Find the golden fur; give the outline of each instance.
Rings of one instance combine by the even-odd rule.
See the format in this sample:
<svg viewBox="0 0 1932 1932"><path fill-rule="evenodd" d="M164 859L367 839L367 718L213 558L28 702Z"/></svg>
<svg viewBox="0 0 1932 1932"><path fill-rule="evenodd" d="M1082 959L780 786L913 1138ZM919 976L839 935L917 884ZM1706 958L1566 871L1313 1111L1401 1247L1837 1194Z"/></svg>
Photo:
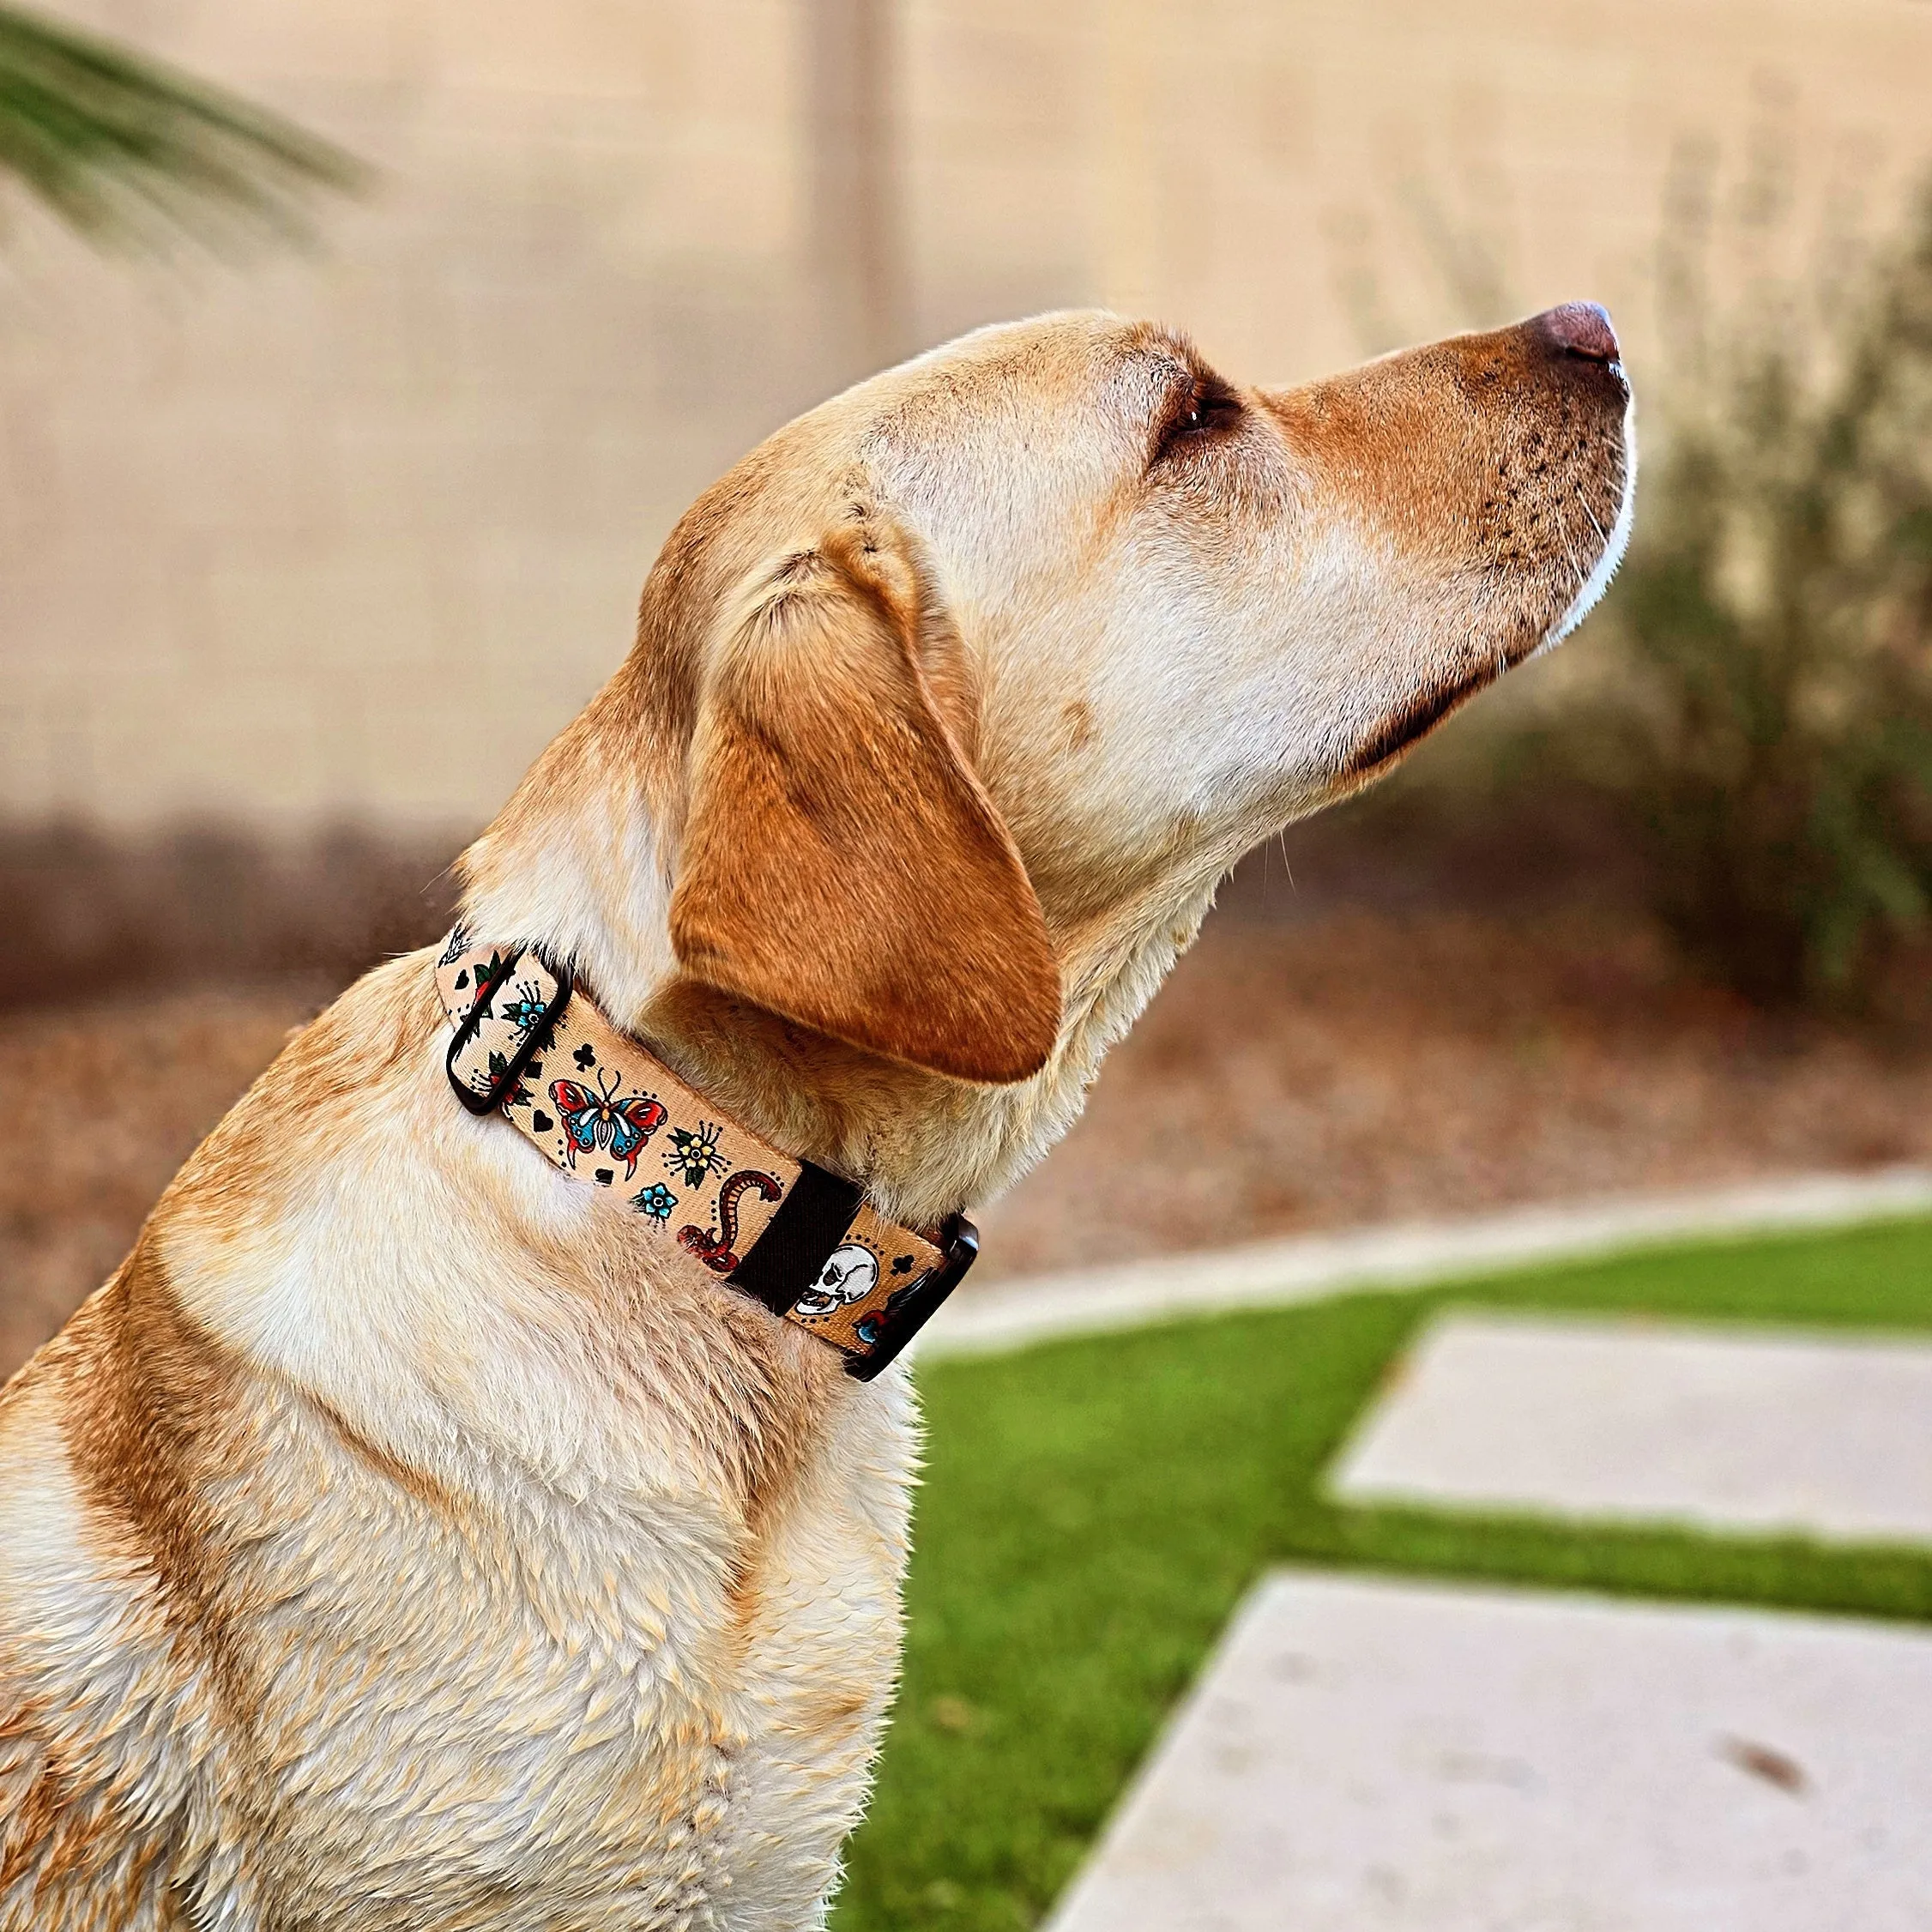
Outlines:
<svg viewBox="0 0 1932 1932"><path fill-rule="evenodd" d="M451 1100L427 953L371 972L297 1038L180 1172L122 1270L0 1395L0 1929L393 1932L463 1928L790 1932L820 1923L892 1691L916 1420L903 1373L860 1386L831 1351L724 1286L658 1270L642 1223ZM1291 392L1229 389L1174 335L1080 313L983 332L864 384L782 431L693 507L649 578L635 651L465 858L467 915L492 941L540 939L569 956L605 1011L772 1143L855 1176L891 1217L931 1220L1002 1188L1066 1130L1101 1059L1195 933L1219 874L1259 838L1368 779L1454 704L1570 624L1607 576L1627 526L1631 454L1621 373L1543 321L1422 350Z"/></svg>

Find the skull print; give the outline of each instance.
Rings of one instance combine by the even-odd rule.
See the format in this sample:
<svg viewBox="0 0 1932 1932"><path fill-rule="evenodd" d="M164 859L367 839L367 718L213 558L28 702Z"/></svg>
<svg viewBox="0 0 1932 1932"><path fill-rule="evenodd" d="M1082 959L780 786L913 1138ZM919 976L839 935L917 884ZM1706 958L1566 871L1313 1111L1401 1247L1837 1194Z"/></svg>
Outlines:
<svg viewBox="0 0 1932 1932"><path fill-rule="evenodd" d="M823 1317L864 1299L876 1286L880 1274L878 1257L866 1245L848 1242L833 1252L820 1273L795 1303L794 1313L810 1318Z"/></svg>

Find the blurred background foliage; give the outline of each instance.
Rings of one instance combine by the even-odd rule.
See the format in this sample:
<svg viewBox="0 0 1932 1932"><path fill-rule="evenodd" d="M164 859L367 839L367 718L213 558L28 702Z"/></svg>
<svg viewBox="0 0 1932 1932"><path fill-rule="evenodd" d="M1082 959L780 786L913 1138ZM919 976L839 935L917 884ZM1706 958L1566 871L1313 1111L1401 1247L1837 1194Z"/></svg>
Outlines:
<svg viewBox="0 0 1932 1932"><path fill-rule="evenodd" d="M1647 464L1633 548L1583 664L1429 748L1392 794L1363 810L1368 824L1527 813L1586 828L1585 845L1615 845L1640 871L1651 909L1700 968L1760 1005L1869 1007L1932 926L1932 185L1900 233L1873 241L1830 196L1798 266L1738 280L1712 270L1721 229L1713 154L1684 148L1667 181L1657 266L1665 380L1643 385ZM316 197L366 185L369 172L342 148L247 100L110 40L15 8L0 7L0 172L94 242L141 250L312 239ZM1488 327L1524 309L1506 237L1485 214L1507 199L1480 171L1468 178L1419 172L1395 184L1377 246L1407 258L1464 323ZM1795 222L1791 152L1776 94L1766 98L1728 218L1768 261L1766 241ZM1337 251L1338 291L1366 349L1427 334L1436 318L1403 316L1364 249ZM63 876L93 878L64 838Z"/></svg>
<svg viewBox="0 0 1932 1932"><path fill-rule="evenodd" d="M1576 765L1619 801L1651 852L1659 910L1690 951L1744 993L1764 1000L1868 999L1902 939L1923 934L1932 903L1932 194L1909 229L1853 275L1851 299L1821 287L1763 305L1699 342L1664 411L1661 458L1646 479L1640 533L1610 618L1630 671L1615 704L1581 712L1567 730ZM1802 326L1807 295L1820 326Z"/></svg>
<svg viewBox="0 0 1932 1932"><path fill-rule="evenodd" d="M1643 462L1633 546L1588 641L1557 675L1424 754L1380 809L1393 824L1428 814L1488 818L1532 812L1588 828L1586 842L1623 845L1654 911L1698 966L1755 1004L1869 1011L1911 977L1932 922L1932 184L1898 232L1857 240L1840 213L1797 251L1800 268L1758 276L1725 303L1711 294L1712 197L1693 156L1672 184L1659 249L1667 379L1639 389ZM1457 237L1433 211L1423 232L1450 289L1482 292L1470 315L1512 308L1482 236ZM1751 226L1769 229L1792 219L1774 178L1741 197Z"/></svg>
<svg viewBox="0 0 1932 1932"><path fill-rule="evenodd" d="M343 150L275 114L112 42L15 8L0 6L0 172L97 243L157 249L184 235L216 248L263 238L305 242L312 237L311 201L317 191L352 190L365 184L367 171Z"/></svg>
<svg viewBox="0 0 1932 1932"><path fill-rule="evenodd" d="M1911 84L1923 15L1689 13L1653 3L1615 28L1580 6L1515 21L1471 0L1325 15L1254 8L958 9L941 0L790 0L777 10L666 0L492 14L384 0L242 10L219 0L76 0L85 27L0 5L0 217L37 202L90 240L136 251L311 238L330 196L371 178L319 125L380 160L386 188L287 272L193 279L128 272L16 218L4 257L0 558L14 600L0 737L0 872L34 879L35 928L106 935L183 909L174 957L226 957L226 907L135 881L202 878L210 838L281 842L249 875L293 878L339 827L431 877L609 669L656 538L734 455L848 377L980 320L1093 299L1186 323L1229 367L1271 380L1586 293L1609 299L1632 357L1650 455L1626 572L1578 645L1477 707L1348 824L1500 823L1482 863L1616 878L1702 970L1761 1005L1849 1011L1873 1001L1932 930L1926 673L1929 211L1885 238L1924 150ZM1218 105L1158 84L1181 39L1242 83ZM58 955L65 984L107 986L124 951L100 939ZM263 884L259 930L284 933L293 893ZM1290 838L1304 879L1324 829Z"/></svg>

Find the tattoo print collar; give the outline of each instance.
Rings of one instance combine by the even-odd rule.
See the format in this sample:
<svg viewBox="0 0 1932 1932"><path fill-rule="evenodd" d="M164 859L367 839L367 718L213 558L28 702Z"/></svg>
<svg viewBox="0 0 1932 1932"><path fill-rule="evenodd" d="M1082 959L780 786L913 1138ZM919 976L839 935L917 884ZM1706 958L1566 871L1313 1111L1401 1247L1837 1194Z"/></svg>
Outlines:
<svg viewBox="0 0 1932 1932"><path fill-rule="evenodd" d="M868 1380L896 1355L970 1265L977 1241L970 1223L957 1217L936 1233L914 1231L883 1219L850 1185L776 1150L702 1098L638 1043L617 1031L569 979L528 950L476 945L459 925L436 963L437 988L456 1035L449 1056L449 1075L465 1106L478 1114L498 1111L559 1168L609 1192L664 1242L667 1258L730 1282L842 1352L852 1374Z"/></svg>

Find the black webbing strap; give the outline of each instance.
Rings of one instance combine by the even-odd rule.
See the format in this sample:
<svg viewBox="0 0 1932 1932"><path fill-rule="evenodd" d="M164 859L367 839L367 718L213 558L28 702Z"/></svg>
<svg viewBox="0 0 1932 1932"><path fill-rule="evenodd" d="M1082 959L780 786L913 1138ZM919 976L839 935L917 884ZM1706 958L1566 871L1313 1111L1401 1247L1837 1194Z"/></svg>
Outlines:
<svg viewBox="0 0 1932 1932"><path fill-rule="evenodd" d="M734 1286L757 1298L776 1314L785 1314L817 1279L849 1229L862 1197L859 1185L804 1162L798 1178L737 1268L727 1278Z"/></svg>

